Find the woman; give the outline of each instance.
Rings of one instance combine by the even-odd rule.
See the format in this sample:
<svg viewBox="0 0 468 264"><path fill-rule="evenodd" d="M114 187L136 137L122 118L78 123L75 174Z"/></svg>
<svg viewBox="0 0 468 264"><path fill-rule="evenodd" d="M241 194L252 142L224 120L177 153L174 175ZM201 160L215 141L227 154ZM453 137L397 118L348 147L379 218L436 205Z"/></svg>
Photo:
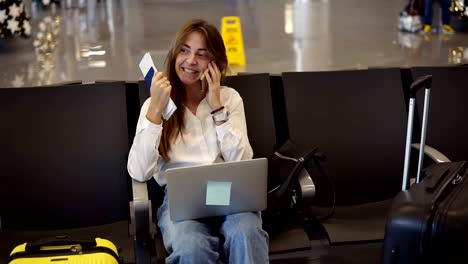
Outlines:
<svg viewBox="0 0 468 264"><path fill-rule="evenodd" d="M151 97L143 104L137 126L136 136L129 154L128 167L129 174L136 180L146 181L154 177L163 188L166 184L165 170L169 168L217 163L218 162L251 159L253 154L251 147L248 141L243 102L239 94L231 88L221 87L220 82L227 68L227 59L224 43L216 27L202 20L191 20L179 30L166 58L166 69L164 73L159 72L154 75L151 86ZM257 212L239 213L220 218L174 222L170 220L166 195L157 215L165 246L170 255L165 263L216 263L221 252L229 263L268 263L268 235L262 228L261 215ZM161 115L170 97L178 108L169 119L163 121ZM220 239L211 233L218 228L225 240L220 251Z"/></svg>
<svg viewBox="0 0 468 264"><path fill-rule="evenodd" d="M450 25L451 16L450 11L451 0L439 0L441 11L442 28L442 32L446 34L454 34L454 30ZM432 31L433 4L433 0L425 0L424 3L424 24L425 24L423 29L424 33L431 33Z"/></svg>

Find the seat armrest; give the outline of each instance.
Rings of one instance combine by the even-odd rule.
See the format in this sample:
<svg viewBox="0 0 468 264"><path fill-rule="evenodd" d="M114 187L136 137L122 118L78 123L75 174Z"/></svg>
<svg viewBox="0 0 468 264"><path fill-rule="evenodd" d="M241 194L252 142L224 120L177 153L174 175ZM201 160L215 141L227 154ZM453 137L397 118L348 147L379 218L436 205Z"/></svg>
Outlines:
<svg viewBox="0 0 468 264"><path fill-rule="evenodd" d="M301 190L302 199L304 199L307 201L312 201L316 194L316 187L310 175L305 168L299 173L298 177L299 183Z"/></svg>
<svg viewBox="0 0 468 264"><path fill-rule="evenodd" d="M140 182L132 179L132 185L133 201L130 202L130 223L129 225L130 235L134 237L135 244L136 262L139 263L151 263L151 258L149 246L154 238L156 233L156 228L155 223L152 222L152 209L148 194L147 183L145 182Z"/></svg>
<svg viewBox="0 0 468 264"><path fill-rule="evenodd" d="M442 153L436 149L427 145L425 145L424 148L424 153L435 162L438 163L446 162L450 162L450 159L448 158ZM413 148L419 150L420 148L420 144L416 143L415 143L411 145Z"/></svg>
<svg viewBox="0 0 468 264"><path fill-rule="evenodd" d="M132 183L133 201L136 202L145 202L149 200L148 198L148 194L147 183L145 182L140 182L134 179L132 179Z"/></svg>
<svg viewBox="0 0 468 264"><path fill-rule="evenodd" d="M130 204L131 212L131 223L130 234L134 236L140 234L146 235L150 234L153 238L156 233L156 227L152 220L152 210L151 201L149 198L147 184L146 182L140 182L132 179L132 186L133 200Z"/></svg>

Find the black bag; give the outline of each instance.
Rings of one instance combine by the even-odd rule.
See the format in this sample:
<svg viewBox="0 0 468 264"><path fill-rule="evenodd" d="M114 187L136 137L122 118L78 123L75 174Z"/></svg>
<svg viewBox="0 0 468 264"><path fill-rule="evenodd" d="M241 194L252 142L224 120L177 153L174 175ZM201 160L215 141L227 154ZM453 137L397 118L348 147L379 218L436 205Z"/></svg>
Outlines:
<svg viewBox="0 0 468 264"><path fill-rule="evenodd" d="M332 216L334 212L335 196L333 185L321 165L321 163L324 159L324 156L317 152L317 148L313 148L305 151L299 151L294 142L288 140L272 155L268 159L268 184L267 209L262 213L264 228L267 232L273 232L285 227L288 221L293 220L294 216L299 216L299 218L309 218L312 220L323 220ZM320 196L332 195L333 199L332 207L330 211L327 215L319 217L308 215L300 215L303 211L303 209L311 205L311 201L316 198L317 194ZM304 179L307 178L311 184L308 189L313 188L312 193L307 194L303 191L299 182L300 178ZM309 174L300 175L307 172ZM328 184L321 184L324 182Z"/></svg>
<svg viewBox="0 0 468 264"><path fill-rule="evenodd" d="M429 95L432 77L428 75L416 80L411 87L411 91L408 124L408 136L406 149L405 164L402 191L394 198L386 225L383 252L383 263L387 264L406 263L468 263L468 180L467 166L467 162L445 162L434 164L421 171L425 141ZM407 191L412 123L412 116L416 94L421 87L426 87L426 93L424 106L423 125L421 137L417 182ZM419 174L425 177L419 182Z"/></svg>

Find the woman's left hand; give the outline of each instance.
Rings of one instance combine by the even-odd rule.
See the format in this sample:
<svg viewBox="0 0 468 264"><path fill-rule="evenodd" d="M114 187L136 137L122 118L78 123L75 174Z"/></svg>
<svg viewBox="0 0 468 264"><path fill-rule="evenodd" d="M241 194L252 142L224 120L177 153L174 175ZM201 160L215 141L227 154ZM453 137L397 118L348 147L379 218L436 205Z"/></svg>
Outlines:
<svg viewBox="0 0 468 264"><path fill-rule="evenodd" d="M208 89L206 97L207 98L207 102L211 109L214 110L219 109L222 105L221 106L220 93L220 89L221 73L214 61L213 61L208 64L208 68L205 70L204 74L208 84Z"/></svg>

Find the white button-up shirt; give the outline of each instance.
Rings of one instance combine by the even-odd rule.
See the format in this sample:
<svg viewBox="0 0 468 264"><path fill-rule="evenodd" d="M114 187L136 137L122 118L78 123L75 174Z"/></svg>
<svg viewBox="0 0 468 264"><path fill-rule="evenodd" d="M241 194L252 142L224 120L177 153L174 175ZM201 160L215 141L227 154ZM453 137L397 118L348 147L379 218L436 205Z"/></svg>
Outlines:
<svg viewBox="0 0 468 264"><path fill-rule="evenodd" d="M142 106L136 130L136 134L130 151L127 165L130 176L139 181L147 181L153 176L162 187L167 184L165 170L171 168L210 164L222 162L243 160L252 158L253 152L248 139L243 102L238 92L231 88L222 86L220 91L221 103L229 112L229 120L222 125L216 126L212 118L211 110L205 98L200 102L195 115L186 107L184 117L185 127L172 144L168 154L170 161L166 163L159 153L158 149L162 133L163 125L157 125L151 122L145 117L150 103L149 97Z"/></svg>

